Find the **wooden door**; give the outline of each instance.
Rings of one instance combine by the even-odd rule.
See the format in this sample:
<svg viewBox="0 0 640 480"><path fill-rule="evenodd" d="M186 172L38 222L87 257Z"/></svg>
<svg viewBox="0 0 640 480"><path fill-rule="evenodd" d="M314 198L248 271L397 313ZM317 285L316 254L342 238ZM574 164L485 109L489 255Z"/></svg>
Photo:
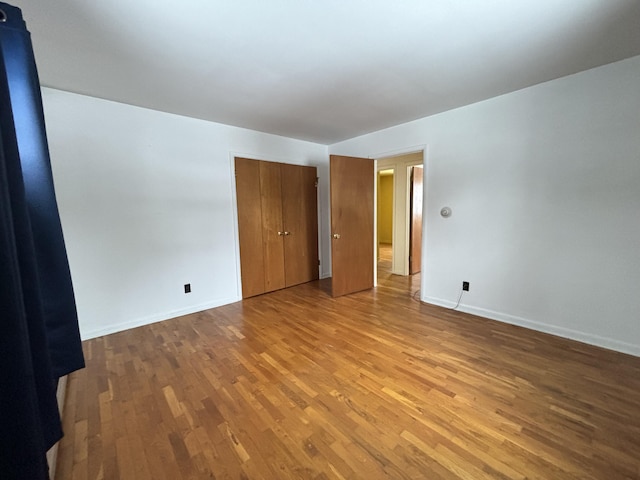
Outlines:
<svg viewBox="0 0 640 480"><path fill-rule="evenodd" d="M318 248L317 186L317 172L315 167L280 164L282 184L282 201L283 221L285 234L284 241L284 253L285 283L287 287L319 279Z"/></svg>
<svg viewBox="0 0 640 480"><path fill-rule="evenodd" d="M411 168L410 195L410 239L409 274L419 273L421 270L422 230L423 183L423 166L415 166Z"/></svg>
<svg viewBox="0 0 640 480"><path fill-rule="evenodd" d="M235 158L236 191L238 212L238 224L243 298L254 296L265 292L263 232L262 227L262 213L260 189L260 162L255 160Z"/></svg>
<svg viewBox="0 0 640 480"><path fill-rule="evenodd" d="M264 292L274 291L285 287L284 252L284 233L282 209L281 173L280 164L271 162L259 161L260 177L260 189L262 224L262 238L264 257Z"/></svg>
<svg viewBox="0 0 640 480"><path fill-rule="evenodd" d="M330 155L330 201L332 236L332 293L334 297L372 288L374 275L374 228L374 162L370 159Z"/></svg>

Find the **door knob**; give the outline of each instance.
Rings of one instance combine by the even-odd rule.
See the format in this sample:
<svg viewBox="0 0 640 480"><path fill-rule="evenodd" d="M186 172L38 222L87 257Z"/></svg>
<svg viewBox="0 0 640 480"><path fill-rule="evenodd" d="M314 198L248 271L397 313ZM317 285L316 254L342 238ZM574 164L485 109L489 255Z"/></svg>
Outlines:
<svg viewBox="0 0 640 480"><path fill-rule="evenodd" d="M334 239L338 239L340 238L340 234L334 233L333 236Z"/></svg>
<svg viewBox="0 0 640 480"><path fill-rule="evenodd" d="M285 236L289 236L291 233L292 232L286 231L284 233Z"/></svg>
<svg viewBox="0 0 640 480"><path fill-rule="evenodd" d="M285 234L286 232L279 231L277 232L278 236L281 236Z"/></svg>

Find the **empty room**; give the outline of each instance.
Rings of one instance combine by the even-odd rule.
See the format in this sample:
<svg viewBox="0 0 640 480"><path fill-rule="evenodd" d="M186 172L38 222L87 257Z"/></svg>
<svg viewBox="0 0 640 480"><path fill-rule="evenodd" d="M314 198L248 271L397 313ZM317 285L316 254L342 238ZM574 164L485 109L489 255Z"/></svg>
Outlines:
<svg viewBox="0 0 640 480"><path fill-rule="evenodd" d="M14 0L0 3L1 276L0 478L4 480L373 479L640 479L640 4L637 0L345 1L281 0L149 1Z"/></svg>

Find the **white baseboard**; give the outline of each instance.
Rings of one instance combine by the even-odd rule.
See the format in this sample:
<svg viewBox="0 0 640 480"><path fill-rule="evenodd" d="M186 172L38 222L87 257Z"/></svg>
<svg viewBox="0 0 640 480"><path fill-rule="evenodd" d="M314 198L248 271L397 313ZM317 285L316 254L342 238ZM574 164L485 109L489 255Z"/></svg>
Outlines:
<svg viewBox="0 0 640 480"><path fill-rule="evenodd" d="M636 345L605 337L532 320L521 317L463 304L460 304L456 310L509 324L515 325L577 341L640 357L640 345ZM455 302L433 297L424 297L421 300L427 303L448 308L454 308Z"/></svg>
<svg viewBox="0 0 640 480"><path fill-rule="evenodd" d="M166 320L177 317L194 313L240 301L240 297L229 297L206 303L188 307L183 309L160 313L140 318L130 320L113 324L100 328L89 329L85 330L81 328L81 340L86 340L130 329Z"/></svg>

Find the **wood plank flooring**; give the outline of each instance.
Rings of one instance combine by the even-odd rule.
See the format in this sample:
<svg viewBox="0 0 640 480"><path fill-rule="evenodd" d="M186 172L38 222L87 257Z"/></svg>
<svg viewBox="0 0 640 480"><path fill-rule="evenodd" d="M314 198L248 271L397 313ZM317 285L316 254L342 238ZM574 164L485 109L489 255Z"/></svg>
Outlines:
<svg viewBox="0 0 640 480"><path fill-rule="evenodd" d="M640 479L640 358L633 357L417 302L410 297L419 284L416 278L381 275L377 289L337 299L330 298L328 281L313 282L211 310L84 342L87 368L70 376L64 425L66 433L59 450L57 479L130 479L134 480L229 479Z"/></svg>

